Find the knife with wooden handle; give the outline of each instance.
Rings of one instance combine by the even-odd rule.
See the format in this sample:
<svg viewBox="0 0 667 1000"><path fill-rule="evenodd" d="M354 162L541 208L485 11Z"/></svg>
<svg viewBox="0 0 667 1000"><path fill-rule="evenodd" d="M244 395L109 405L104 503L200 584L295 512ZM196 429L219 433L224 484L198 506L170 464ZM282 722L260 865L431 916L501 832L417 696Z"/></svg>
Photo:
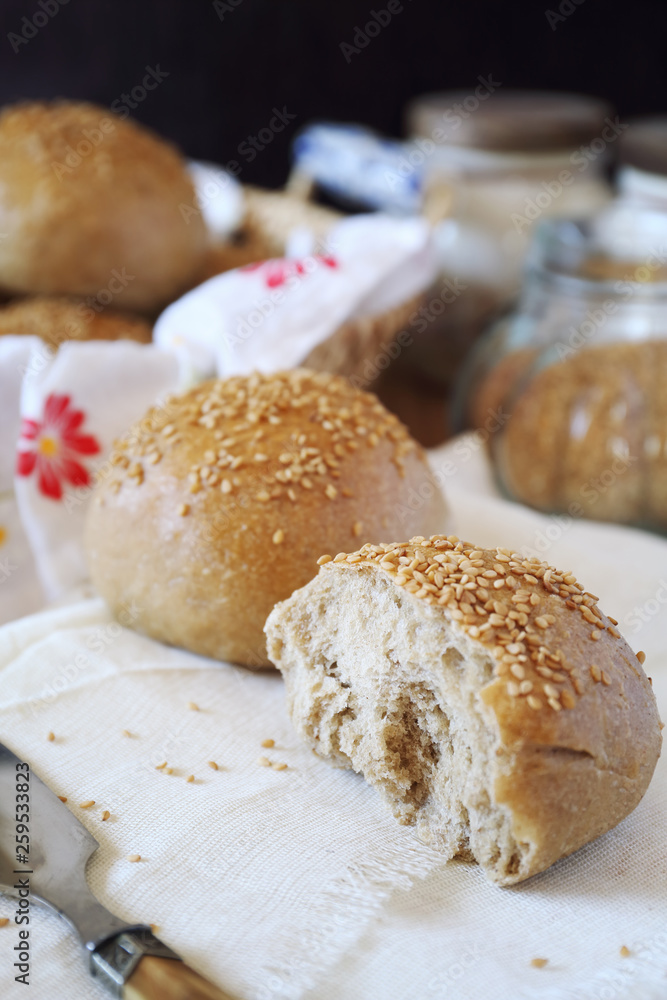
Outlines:
<svg viewBox="0 0 667 1000"><path fill-rule="evenodd" d="M96 900L86 882L85 867L99 844L61 800L33 773L28 765L0 743L0 890L21 899L31 898L45 905L58 914L78 933L87 954L91 975L107 987L114 996L128 1000L228 1000L232 998L192 970L145 925L129 925L117 918Z"/></svg>

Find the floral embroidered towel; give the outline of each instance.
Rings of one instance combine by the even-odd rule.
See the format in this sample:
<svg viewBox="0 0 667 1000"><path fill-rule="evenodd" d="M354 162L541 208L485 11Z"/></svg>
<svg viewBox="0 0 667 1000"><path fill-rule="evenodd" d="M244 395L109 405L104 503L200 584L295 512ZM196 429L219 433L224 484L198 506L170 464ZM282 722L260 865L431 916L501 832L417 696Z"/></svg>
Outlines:
<svg viewBox="0 0 667 1000"><path fill-rule="evenodd" d="M171 304L159 317L154 330L154 342L178 353L183 380L248 373L255 369L266 373L298 366L318 344L322 343L347 321L380 315L410 300L429 286L436 274L435 252L429 225L421 218L398 219L378 213L347 218L331 228L324 245L315 250L306 232L294 232L293 246L304 256L254 264L213 277Z"/></svg>
<svg viewBox="0 0 667 1000"><path fill-rule="evenodd" d="M112 443L160 397L178 387L178 365L174 356L157 348L128 341L69 342L62 345L55 356L45 356L44 345L35 337L28 356L14 374L20 378L20 405L15 412L2 400L3 419L13 422L20 411L21 420L11 457L18 511L47 601L57 600L87 579L82 537L85 508L96 480L106 475ZM0 471L7 480L8 448L0 452L5 468ZM27 338L3 337L2 341L19 341ZM3 607L0 614L6 620Z"/></svg>

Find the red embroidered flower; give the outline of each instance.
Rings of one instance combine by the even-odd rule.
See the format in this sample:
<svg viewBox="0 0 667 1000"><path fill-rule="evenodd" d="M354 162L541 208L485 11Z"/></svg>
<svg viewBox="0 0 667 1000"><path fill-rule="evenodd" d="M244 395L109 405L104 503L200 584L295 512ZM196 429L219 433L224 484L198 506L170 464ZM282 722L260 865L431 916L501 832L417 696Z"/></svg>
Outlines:
<svg viewBox="0 0 667 1000"><path fill-rule="evenodd" d="M85 414L81 411L70 408L70 396L50 394L46 400L42 422L23 418L18 450L16 471L18 475L29 476L36 468L38 477L38 488L45 496L58 500L63 496L62 482L66 481L73 486L87 486L91 482L88 470L75 459L75 455L94 455L101 451L100 445L93 435L78 433L85 419ZM26 448L23 439L31 444Z"/></svg>
<svg viewBox="0 0 667 1000"><path fill-rule="evenodd" d="M305 265L303 260L289 259L278 259L252 263L239 269L245 272L253 272L261 269L264 273L264 280L267 287L272 288L278 287L283 284L293 275L303 275L309 273L309 269ZM315 255L307 259L313 261L318 265L323 265L330 268L338 268L338 261L331 255Z"/></svg>

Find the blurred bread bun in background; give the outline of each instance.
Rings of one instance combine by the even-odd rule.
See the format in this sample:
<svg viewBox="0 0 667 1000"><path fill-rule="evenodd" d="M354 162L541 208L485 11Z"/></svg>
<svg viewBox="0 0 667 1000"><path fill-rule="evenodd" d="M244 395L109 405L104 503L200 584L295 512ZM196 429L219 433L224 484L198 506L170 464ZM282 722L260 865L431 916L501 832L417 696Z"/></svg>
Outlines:
<svg viewBox="0 0 667 1000"><path fill-rule="evenodd" d="M96 312L84 302L78 302L64 298L43 296L18 300L0 308L0 335L32 335L40 337L44 342L56 348L66 341L111 340L128 339L143 343L150 343L152 331L150 325L143 319L111 311Z"/></svg>
<svg viewBox="0 0 667 1000"><path fill-rule="evenodd" d="M59 101L48 103L23 103L5 108L0 115L0 269L0 290L10 294L76 295L99 303L152 314L195 282L205 263L209 237L201 213L183 212L182 205L193 206L195 195L184 161L176 149L144 127L93 104Z"/></svg>

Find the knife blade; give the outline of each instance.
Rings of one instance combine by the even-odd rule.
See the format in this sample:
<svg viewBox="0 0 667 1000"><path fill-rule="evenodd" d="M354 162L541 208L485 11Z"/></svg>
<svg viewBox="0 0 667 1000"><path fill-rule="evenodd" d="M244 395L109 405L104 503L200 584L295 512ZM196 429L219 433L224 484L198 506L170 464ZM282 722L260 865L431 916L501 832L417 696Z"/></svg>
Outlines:
<svg viewBox="0 0 667 1000"><path fill-rule="evenodd" d="M78 935L88 957L90 972L116 996L129 1000L231 1000L229 996L198 975L152 933L150 926L123 922L100 904L88 887L85 872L87 863L99 844L79 820L33 771L28 763L21 760L0 742L0 891L18 898L17 920L27 905L22 900L30 899L44 905L63 918Z"/></svg>

